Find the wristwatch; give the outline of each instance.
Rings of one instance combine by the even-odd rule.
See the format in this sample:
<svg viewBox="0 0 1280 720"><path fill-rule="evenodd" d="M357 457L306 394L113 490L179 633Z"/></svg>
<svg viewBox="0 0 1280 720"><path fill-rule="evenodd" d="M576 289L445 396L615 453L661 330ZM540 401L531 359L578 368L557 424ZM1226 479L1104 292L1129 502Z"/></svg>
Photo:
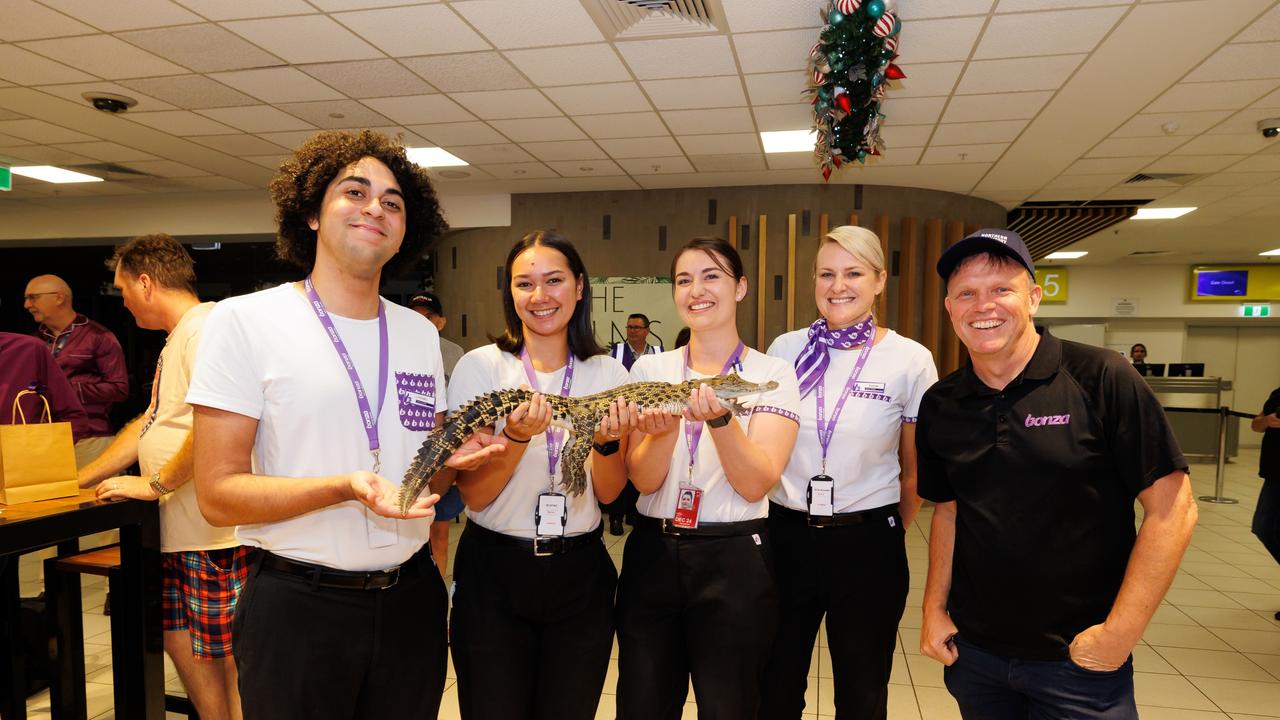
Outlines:
<svg viewBox="0 0 1280 720"><path fill-rule="evenodd" d="M607 456L616 453L620 447L620 440L616 439L603 444L593 443L593 449L602 456Z"/></svg>
<svg viewBox="0 0 1280 720"><path fill-rule="evenodd" d="M732 416L732 412L725 412L723 415L711 418L705 421L706 425L712 428L720 428L725 426L729 423Z"/></svg>
<svg viewBox="0 0 1280 720"><path fill-rule="evenodd" d="M161 484L160 479L160 472L156 471L152 476L149 484L152 490L156 492L159 497L173 492L174 490Z"/></svg>

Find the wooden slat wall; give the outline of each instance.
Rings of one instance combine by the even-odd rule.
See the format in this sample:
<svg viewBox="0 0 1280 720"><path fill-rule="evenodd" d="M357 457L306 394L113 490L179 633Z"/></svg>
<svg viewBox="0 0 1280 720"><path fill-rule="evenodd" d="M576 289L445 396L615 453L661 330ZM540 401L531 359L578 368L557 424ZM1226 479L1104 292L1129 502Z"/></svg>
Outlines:
<svg viewBox="0 0 1280 720"><path fill-rule="evenodd" d="M760 215L758 220L757 231L758 278L757 293L757 330L755 348L760 349L765 348L765 318L768 288L766 272L767 242L767 215Z"/></svg>
<svg viewBox="0 0 1280 720"><path fill-rule="evenodd" d="M959 367L960 357L960 342L953 329L944 307L941 319L942 352L938 369L940 376L948 374ZM965 235L964 224L958 221L947 222L946 235L946 243L948 247L960 241Z"/></svg>
<svg viewBox="0 0 1280 720"><path fill-rule="evenodd" d="M848 225L857 226L858 224L859 217L857 213L850 213Z"/></svg>
<svg viewBox="0 0 1280 720"><path fill-rule="evenodd" d="M823 212L819 217L819 238L823 238L829 233L829 215Z"/></svg>
<svg viewBox="0 0 1280 720"><path fill-rule="evenodd" d="M728 218L728 236L726 239L733 248L738 249L739 239L738 221L736 215L730 215Z"/></svg>
<svg viewBox="0 0 1280 720"><path fill-rule="evenodd" d="M897 331L905 337L915 338L915 318L919 305L918 301L919 287L918 279L919 271L915 243L918 223L914 217L908 217L901 220L898 295L898 320Z"/></svg>
<svg viewBox="0 0 1280 720"><path fill-rule="evenodd" d="M886 264L886 270L890 269L891 259L888 246L890 221L888 215L881 215L876 219L874 231L879 237L883 256ZM887 277L885 290L878 296L875 314L881 324L889 327L889 321L887 317L888 295Z"/></svg>
<svg viewBox="0 0 1280 720"><path fill-rule="evenodd" d="M788 235L788 252L786 281L787 287L786 312L786 328L788 332L795 329L795 308L797 276L796 267L797 219L797 215L793 213L788 215L787 231Z"/></svg>
<svg viewBox="0 0 1280 720"><path fill-rule="evenodd" d="M934 355L935 365L939 364L939 335L941 308L940 280L936 273L932 271L940 257L943 239L943 223L941 219L929 219L925 224L923 262L923 288L921 306L922 310L921 335L920 342Z"/></svg>

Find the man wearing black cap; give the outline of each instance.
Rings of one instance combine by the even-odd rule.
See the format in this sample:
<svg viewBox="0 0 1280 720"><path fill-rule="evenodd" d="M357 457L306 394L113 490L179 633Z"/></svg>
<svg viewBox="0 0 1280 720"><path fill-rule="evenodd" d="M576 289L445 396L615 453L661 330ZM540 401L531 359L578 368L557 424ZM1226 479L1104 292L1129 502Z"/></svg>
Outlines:
<svg viewBox="0 0 1280 720"><path fill-rule="evenodd" d="M440 302L437 296L431 293L421 293L411 298L409 307L417 312L432 323L436 328L438 333L442 333L447 321ZM439 339L440 347L446 379L451 375L453 368L465 352L461 347L441 335Z"/></svg>
<svg viewBox="0 0 1280 720"><path fill-rule="evenodd" d="M946 664L944 678L964 717L994 720L1058 717L1137 720L1130 654L1172 581L1197 519L1185 460L1153 392L1123 357L1111 351L1060 340L1032 324L1042 296L1030 254L1016 232L982 229L947 249L936 268L948 288L945 303L955 331L968 350L972 363L938 382L923 397L917 429L920 496L935 502L920 644L923 653ZM1134 499L1144 506L1142 526L1134 533Z"/></svg>

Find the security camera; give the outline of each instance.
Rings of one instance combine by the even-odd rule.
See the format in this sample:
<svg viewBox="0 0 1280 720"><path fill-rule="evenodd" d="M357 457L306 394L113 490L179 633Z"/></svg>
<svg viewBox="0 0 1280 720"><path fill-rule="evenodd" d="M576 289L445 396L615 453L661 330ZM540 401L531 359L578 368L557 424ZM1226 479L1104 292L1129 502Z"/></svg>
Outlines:
<svg viewBox="0 0 1280 720"><path fill-rule="evenodd" d="M83 98L91 103L94 108L100 111L115 114L123 113L137 104L137 100L130 97L103 92L87 92L82 94Z"/></svg>
<svg viewBox="0 0 1280 720"><path fill-rule="evenodd" d="M1280 135L1280 118L1268 118L1258 121L1257 127L1264 137L1268 139L1273 139Z"/></svg>

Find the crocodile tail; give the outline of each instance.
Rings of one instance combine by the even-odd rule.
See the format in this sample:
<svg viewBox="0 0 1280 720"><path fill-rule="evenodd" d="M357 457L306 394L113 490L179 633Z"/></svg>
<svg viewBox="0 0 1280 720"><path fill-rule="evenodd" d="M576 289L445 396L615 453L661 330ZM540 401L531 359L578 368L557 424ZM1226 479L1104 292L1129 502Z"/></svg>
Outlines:
<svg viewBox="0 0 1280 720"><path fill-rule="evenodd" d="M567 444L563 449L560 464L562 479L568 493L579 497L585 492L587 484L585 465L590 455L595 427L590 418L577 418Z"/></svg>

